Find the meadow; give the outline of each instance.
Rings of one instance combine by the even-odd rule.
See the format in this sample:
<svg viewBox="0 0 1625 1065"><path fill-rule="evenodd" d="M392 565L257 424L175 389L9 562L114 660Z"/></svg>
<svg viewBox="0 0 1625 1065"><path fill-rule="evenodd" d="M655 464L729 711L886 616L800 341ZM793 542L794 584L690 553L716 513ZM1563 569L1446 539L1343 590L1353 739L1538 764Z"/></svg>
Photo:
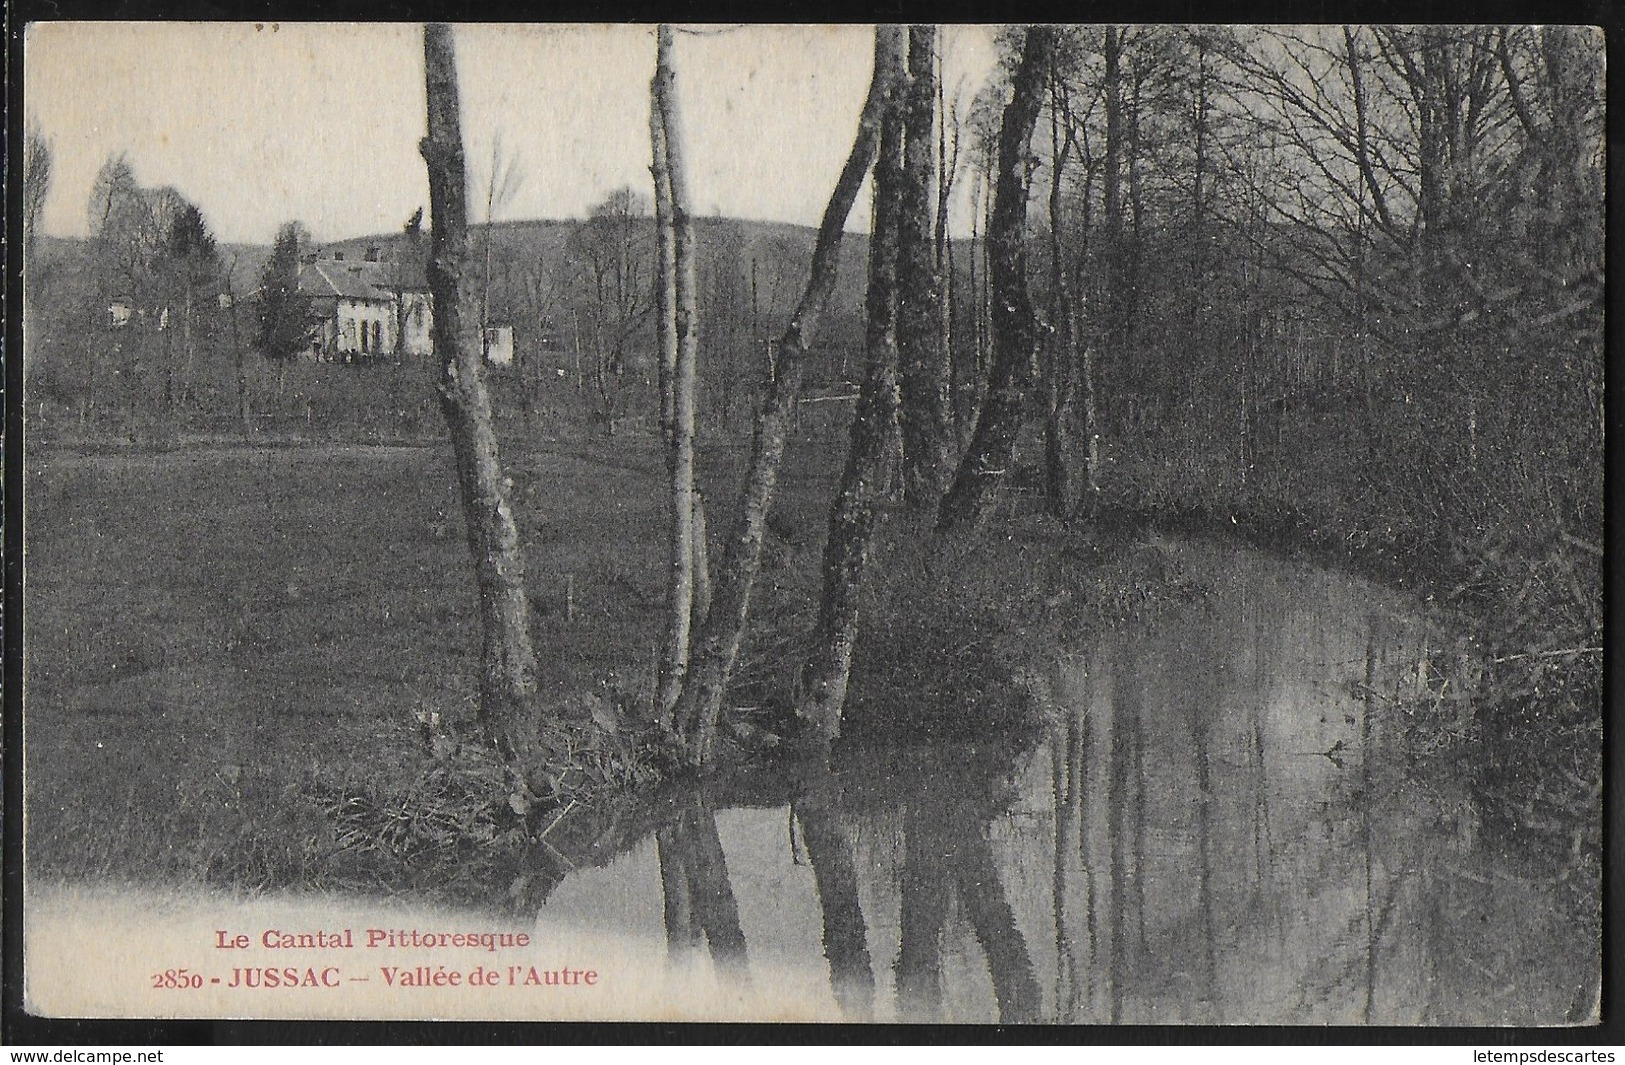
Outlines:
<svg viewBox="0 0 1625 1065"><path fill-rule="evenodd" d="M239 888L321 883L335 842L322 803L389 780L410 788L434 762L426 750L429 722L450 735L469 732L475 712L479 613L448 444L362 445L127 447L47 450L30 455L27 485L25 635L27 855L32 876L150 881L177 877ZM643 689L660 627L664 525L658 488L663 468L651 441L622 440L514 448L509 459L524 541L545 700L561 707L596 691L624 699ZM762 584L764 613L786 609L778 591L797 567L810 580L820 504L836 471L810 447L787 467L781 531L808 530L771 555ZM744 459L740 449L709 448L708 483L732 487Z"/></svg>

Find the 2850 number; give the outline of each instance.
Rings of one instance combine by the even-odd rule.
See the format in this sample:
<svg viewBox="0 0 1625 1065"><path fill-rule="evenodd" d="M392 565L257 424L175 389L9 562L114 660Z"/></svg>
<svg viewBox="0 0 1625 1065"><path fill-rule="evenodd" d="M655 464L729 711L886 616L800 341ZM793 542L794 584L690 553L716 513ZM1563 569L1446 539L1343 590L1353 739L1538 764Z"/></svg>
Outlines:
<svg viewBox="0 0 1625 1065"><path fill-rule="evenodd" d="M153 973L151 977L153 989L200 989L203 983L203 977L184 968L168 969Z"/></svg>

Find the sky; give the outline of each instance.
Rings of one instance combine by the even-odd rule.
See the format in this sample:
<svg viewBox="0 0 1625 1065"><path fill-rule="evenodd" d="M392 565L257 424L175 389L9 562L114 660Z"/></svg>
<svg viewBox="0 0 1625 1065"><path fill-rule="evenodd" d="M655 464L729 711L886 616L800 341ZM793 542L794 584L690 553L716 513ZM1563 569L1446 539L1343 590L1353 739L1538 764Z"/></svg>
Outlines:
<svg viewBox="0 0 1625 1065"><path fill-rule="evenodd" d="M59 236L86 236L88 200L96 173L108 158L124 152L142 186L173 186L201 209L220 240L268 244L281 223L300 219L320 242L397 229L428 198L425 169L416 147L425 130L421 30L411 24L61 23L31 24L25 42L25 117L51 141L54 174L40 229ZM652 26L527 26L459 25L455 32L474 221L484 219L484 187L496 144L521 181L496 219L580 217L618 187L649 190L648 86L654 65ZM674 57L687 137L693 207L700 213L815 225L848 152L867 86L873 46L868 26L700 28L677 35ZM944 33L945 84L973 92L997 65L991 28L955 26ZM868 228L866 195L854 209L850 228Z"/></svg>

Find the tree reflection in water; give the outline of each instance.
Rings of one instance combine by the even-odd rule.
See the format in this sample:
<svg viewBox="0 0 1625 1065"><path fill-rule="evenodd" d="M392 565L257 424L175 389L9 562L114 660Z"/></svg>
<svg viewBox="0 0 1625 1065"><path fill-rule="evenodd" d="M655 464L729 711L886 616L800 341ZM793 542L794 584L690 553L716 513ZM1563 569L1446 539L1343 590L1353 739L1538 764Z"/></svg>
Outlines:
<svg viewBox="0 0 1625 1065"><path fill-rule="evenodd" d="M874 978L867 942L867 931L860 905L858 881L851 838L838 814L833 780L822 775L791 806L814 871L823 925L823 945L830 969L832 987L844 1016L851 1021L868 1021L873 1018Z"/></svg>
<svg viewBox="0 0 1625 1065"><path fill-rule="evenodd" d="M904 860L900 880L899 948L895 968L898 1018L909 1022L944 1020L943 967L944 931L955 898L981 949L991 979L1001 1024L1038 1021L1042 1002L1034 964L1008 898L989 837L990 823L1003 806L977 800L978 789L966 787L967 775L945 770L915 778L902 810Z"/></svg>
<svg viewBox="0 0 1625 1065"><path fill-rule="evenodd" d="M710 799L692 798L655 833L667 940L673 957L693 957L706 945L719 968L745 971L745 930L750 932L758 980L773 965L831 989L844 1018L859 1020L1133 1023L1551 1023L1590 1016L1598 982L1595 938L1553 896L1555 873L1535 866L1479 822L1468 777L1455 765L1418 765L1406 754L1407 706L1430 640L1425 623L1348 579L1250 560L1201 606L1054 651L1029 680L1046 727L1011 747L949 742L841 752L840 772L781 764L730 786L720 835ZM782 844L786 814L793 818L807 861ZM624 872L650 885L650 857L637 857ZM722 845L749 876L730 886Z"/></svg>
<svg viewBox="0 0 1625 1065"><path fill-rule="evenodd" d="M742 982L749 978L746 944L712 807L696 794L680 808L674 820L656 831L668 950L673 961L685 960L704 941L708 943L715 967L724 977Z"/></svg>

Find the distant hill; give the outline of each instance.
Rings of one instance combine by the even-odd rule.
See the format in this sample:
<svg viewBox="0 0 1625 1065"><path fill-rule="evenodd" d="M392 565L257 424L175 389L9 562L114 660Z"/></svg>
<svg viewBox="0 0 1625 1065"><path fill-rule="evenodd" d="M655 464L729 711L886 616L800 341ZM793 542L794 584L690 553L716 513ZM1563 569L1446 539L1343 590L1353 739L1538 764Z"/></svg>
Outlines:
<svg viewBox="0 0 1625 1065"><path fill-rule="evenodd" d="M779 222L703 217L694 219L700 254L699 271L702 278L729 265L747 277L753 261L757 267L758 307L764 315L774 311L781 320L789 314L804 285L816 231L811 227ZM493 258L509 261L544 262L553 267L565 264L570 237L585 224L581 219L511 220L470 227L471 253L478 259L482 254L486 231L490 231ZM844 239L842 262L834 305L861 309L868 244L867 234L848 233ZM324 255L336 252L359 259L375 247L382 258L391 258L398 253L402 232L360 235L320 246ZM644 222L652 235L654 222L651 217ZM262 263L269 251L262 251L258 260ZM773 332L783 331L783 320Z"/></svg>
<svg viewBox="0 0 1625 1065"><path fill-rule="evenodd" d="M747 276L753 260L757 265L758 306L764 314L788 315L803 285L816 231L810 227L778 222L704 217L695 220L701 272L718 270L725 264L735 265ZM470 227L471 243L476 258L482 255L485 232L490 229L494 259L541 261L555 267L564 264L569 236L585 223L576 219L511 220ZM861 307L868 239L866 234L849 233L844 237L842 262L835 305ZM233 289L245 293L257 288L272 249L269 244L221 243L221 258L232 270ZM347 258L364 258L374 247L387 260L399 255L402 231L348 237L315 246L321 255L343 254ZM89 241L41 234L36 251L41 264L64 263L83 253Z"/></svg>
<svg viewBox="0 0 1625 1065"><path fill-rule="evenodd" d="M816 232L813 228L785 223L705 217L695 219L703 342L712 351L711 367L722 365L740 373L750 372L751 337L777 337L785 327L804 286ZM580 324L566 318L573 310L583 312L594 300L586 255L578 236L589 224L577 219L514 220L470 227L471 258L483 266L487 233L490 240L493 318L515 325L523 350L527 328L541 328L526 319L547 315L563 334ZM862 314L868 235L846 234L836 290L809 368L815 381L823 376L851 376L863 341ZM321 255L361 259L373 254L388 261L404 254L405 235L399 231L351 237L320 246ZM632 226L642 257L636 283L643 287L645 303L652 290L654 220L640 217Z"/></svg>
<svg viewBox="0 0 1625 1065"><path fill-rule="evenodd" d="M805 284L815 232L810 226L703 216L696 220L703 373L756 381L765 370L765 344L781 335ZM477 270L485 264L487 236L490 242L492 321L513 325L520 354L592 347L588 331L604 300L592 277L592 252L582 220L538 219L471 226L471 254ZM809 385L855 379L861 366L867 234L848 233L845 237L836 290L809 361ZM647 316L653 290L653 218L635 218L628 230L637 266L625 284L634 290L623 299L642 306L645 317L623 342L630 369L648 368L653 361L653 322ZM33 269L58 281L73 277L67 288L54 282L57 300L79 286L88 240L41 236ZM403 231L359 235L316 246L321 257L398 259L408 254ZM232 289L242 296L258 290L271 249L267 244L225 243L219 250L231 272ZM425 230L418 254L428 247Z"/></svg>

